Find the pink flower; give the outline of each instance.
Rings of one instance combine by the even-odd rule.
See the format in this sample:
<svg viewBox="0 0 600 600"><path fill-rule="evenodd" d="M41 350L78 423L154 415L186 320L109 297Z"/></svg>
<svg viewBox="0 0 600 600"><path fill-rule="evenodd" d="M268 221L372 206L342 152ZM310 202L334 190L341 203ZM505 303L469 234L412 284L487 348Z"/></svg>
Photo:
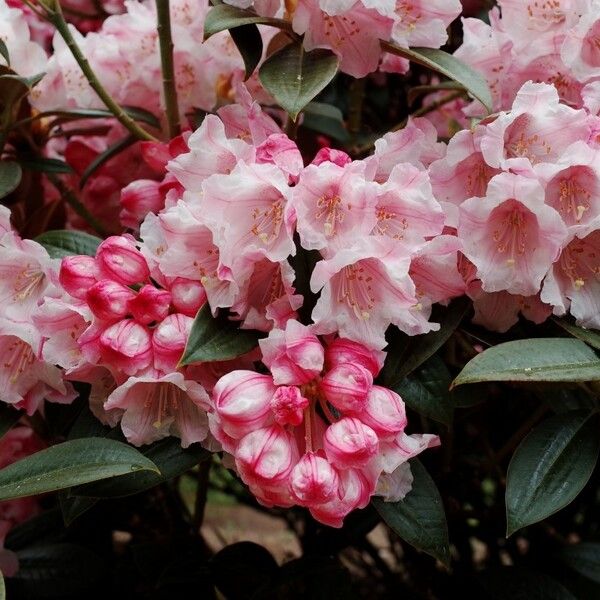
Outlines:
<svg viewBox="0 0 600 600"><path fill-rule="evenodd" d="M170 308L171 300L171 294L166 290L159 289L150 284L146 284L135 294L128 300L128 310L137 321L143 324L148 325L152 323L161 321L167 317Z"/></svg>
<svg viewBox="0 0 600 600"><path fill-rule="evenodd" d="M152 358L152 343L150 331L143 325L133 320L123 319L103 330L98 340L99 350L103 361L106 365L120 370L129 375L134 375L150 365Z"/></svg>
<svg viewBox="0 0 600 600"><path fill-rule="evenodd" d="M104 279L94 284L88 290L85 298L88 305L93 314L98 318L104 320L118 320L124 317L130 312L129 303L136 295L131 289L115 281Z"/></svg>
<svg viewBox="0 0 600 600"><path fill-rule="evenodd" d="M350 363L358 365L368 370L374 378L379 374L385 359L385 352L379 350L375 350L357 342L343 338L337 338L327 345L325 355L325 370L333 369L338 366Z"/></svg>
<svg viewBox="0 0 600 600"><path fill-rule="evenodd" d="M323 347L318 339L309 328L290 318L286 325L285 330L273 329L267 338L259 341L264 363L272 372L274 383L278 385L301 385L315 378L323 370L324 354Z"/></svg>
<svg viewBox="0 0 600 600"><path fill-rule="evenodd" d="M154 363L155 368L166 373L171 372L176 370L178 362L182 357L194 321L191 317L181 314L171 314L165 318L157 325L153 331L152 340Z"/></svg>
<svg viewBox="0 0 600 600"><path fill-rule="evenodd" d="M293 192L293 203L298 219L297 228L303 247L307 249L324 249L334 242L341 244L362 235L367 235L376 224L376 216L374 208L376 203L376 185L365 178L365 163L358 162L342 167L330 162L324 162L318 166L310 165L303 170L298 183Z"/></svg>
<svg viewBox="0 0 600 600"><path fill-rule="evenodd" d="M296 144L283 133L276 133L270 135L264 142L256 147L256 162L260 164L273 164L287 174L290 181L294 181L304 167L302 156Z"/></svg>
<svg viewBox="0 0 600 600"><path fill-rule="evenodd" d="M349 363L341 364L328 371L321 382L320 386L328 401L337 409L345 413L358 413L363 409L367 401L367 397L371 390L373 382L373 377L370 371L357 364Z"/></svg>
<svg viewBox="0 0 600 600"><path fill-rule="evenodd" d="M561 57L564 63L577 79L581 81L587 81L600 75L600 50L597 45L600 38L600 21L597 3L592 3L591 7L586 11L575 26L567 32L561 50Z"/></svg>
<svg viewBox="0 0 600 600"><path fill-rule="evenodd" d="M301 424L303 420L303 411L308 407L309 402L301 393L300 389L295 386L278 386L270 402L270 407L273 413L275 421L281 426L290 425L297 426Z"/></svg>
<svg viewBox="0 0 600 600"><path fill-rule="evenodd" d="M544 275L558 256L567 236L566 228L557 212L544 203L544 190L537 180L507 173L503 173L493 178L489 184L486 198L472 198L461 204L458 234L464 246L463 253L475 264L484 292L505 291L530 297L538 292Z"/></svg>
<svg viewBox="0 0 600 600"><path fill-rule="evenodd" d="M96 255L96 261L102 275L126 286L142 282L148 279L149 275L149 270L147 262L143 255L136 247L133 237L125 235L123 236L112 236L103 241L98 248Z"/></svg>
<svg viewBox="0 0 600 600"><path fill-rule="evenodd" d="M136 377L130 377L110 394L104 406L106 410L120 409L124 411L121 420L121 427L127 440L137 446L150 443L171 435L175 435L181 438L181 443L184 448L193 443L204 441L208 431L206 412L209 402L208 395L202 386L196 382L185 380L181 373L171 373L166 375L160 376L150 374Z"/></svg>
<svg viewBox="0 0 600 600"><path fill-rule="evenodd" d="M336 466L340 468L360 467L365 466L370 459L377 454L379 447L378 437L372 429L357 418L349 417L344 417L327 428L323 439L324 449L328 459Z"/></svg>
<svg viewBox="0 0 600 600"><path fill-rule="evenodd" d="M85 299L87 292L97 281L99 277L99 271L94 258L90 256L77 255L75 256L69 256L62 259L59 275L59 280L61 285L69 295L79 299Z"/></svg>
<svg viewBox="0 0 600 600"><path fill-rule="evenodd" d="M335 164L342 168L352 162L351 157L345 152L340 150L327 147L324 147L319 150L311 162L311 164L318 166L325 162L330 162Z"/></svg>
<svg viewBox="0 0 600 600"><path fill-rule="evenodd" d="M250 432L267 425L271 422L271 401L276 390L271 377L251 371L243 371L239 370L230 372L218 381L213 391L213 399L215 410L219 417L224 432L239 439Z"/></svg>
<svg viewBox="0 0 600 600"><path fill-rule="evenodd" d="M161 193L160 188L160 182L148 179L140 179L132 182L122 189L120 200L122 208L120 215L120 221L126 227L133 229L137 229L140 222L144 219L148 212L158 213L164 206L164 197Z"/></svg>
<svg viewBox="0 0 600 600"><path fill-rule="evenodd" d="M397 502L403 499L411 490L414 479L410 467L409 463L402 463L396 470L391 473L382 473L378 480L375 495L380 496L387 502Z"/></svg>
<svg viewBox="0 0 600 600"><path fill-rule="evenodd" d="M339 485L339 478L338 474L325 457L312 452L304 455L295 466L290 475L290 488L295 501L304 506L317 506L331 500L338 491Z"/></svg>
<svg viewBox="0 0 600 600"><path fill-rule="evenodd" d="M404 430L407 424L407 418L404 403L399 395L389 389L376 385L371 388L359 418L374 431L380 439L386 439Z"/></svg>

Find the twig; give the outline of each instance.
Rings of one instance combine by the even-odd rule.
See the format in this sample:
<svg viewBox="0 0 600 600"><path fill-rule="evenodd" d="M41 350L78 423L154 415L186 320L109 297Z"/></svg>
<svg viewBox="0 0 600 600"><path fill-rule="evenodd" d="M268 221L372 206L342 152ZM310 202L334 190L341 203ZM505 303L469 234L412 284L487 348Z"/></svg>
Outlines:
<svg viewBox="0 0 600 600"><path fill-rule="evenodd" d="M209 478L212 461L210 457L209 459L204 460L198 465L197 480L197 486L194 513L193 522L194 531L199 533L201 527L204 519L204 516L207 499L207 493L209 485Z"/></svg>

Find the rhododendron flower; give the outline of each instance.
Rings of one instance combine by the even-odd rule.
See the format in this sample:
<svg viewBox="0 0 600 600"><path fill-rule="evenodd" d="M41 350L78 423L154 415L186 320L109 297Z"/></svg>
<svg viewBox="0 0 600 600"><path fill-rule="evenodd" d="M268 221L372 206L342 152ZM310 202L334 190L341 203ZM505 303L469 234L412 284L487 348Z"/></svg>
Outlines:
<svg viewBox="0 0 600 600"><path fill-rule="evenodd" d="M463 253L477 266L477 277L481 279L483 290L487 292L505 291L526 296L535 295L539 290L542 279L552 264L558 257L567 236L567 230L558 212L544 203L544 190L537 180L507 173L503 173L490 180L485 198L472 198L461 204L458 234L463 244Z"/></svg>
<svg viewBox="0 0 600 600"><path fill-rule="evenodd" d="M567 32L561 50L561 57L564 63L579 81L586 81L600 76L600 50L597 43L600 38L600 18L598 13L599 5L596 0L591 0L591 5L574 27Z"/></svg>

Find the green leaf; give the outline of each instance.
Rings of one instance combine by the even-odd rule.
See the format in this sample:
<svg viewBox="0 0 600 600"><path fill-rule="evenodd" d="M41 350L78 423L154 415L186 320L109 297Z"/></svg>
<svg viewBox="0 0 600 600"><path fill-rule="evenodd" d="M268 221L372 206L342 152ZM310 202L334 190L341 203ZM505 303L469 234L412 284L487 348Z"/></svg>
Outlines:
<svg viewBox="0 0 600 600"><path fill-rule="evenodd" d="M59 492L59 498L60 508L62 513L65 526L69 526L77 519L86 512L95 506L99 502L99 498L94 498L78 496L68 496L68 491Z"/></svg>
<svg viewBox="0 0 600 600"><path fill-rule="evenodd" d="M6 45L6 44L2 38L0 38L0 54L5 60L8 67L10 67L10 57L8 49Z"/></svg>
<svg viewBox="0 0 600 600"><path fill-rule="evenodd" d="M507 537L521 528L544 519L568 505L581 491L589 479L596 464L600 447L600 438L598 434L598 421L596 416L592 417L589 411L582 410L553 416L544 421L527 435L515 451L508 468L506 493Z"/></svg>
<svg viewBox="0 0 600 600"><path fill-rule="evenodd" d="M600 359L592 349L580 340L565 338L541 338L511 341L489 348L469 361L453 382L453 386L485 381L539 382L543 381L564 382L590 381L600 379Z"/></svg>
<svg viewBox="0 0 600 600"><path fill-rule="evenodd" d="M37 237L36 241L44 247L52 258L62 258L66 256L77 255L85 255L94 256L101 239L83 232L71 230L53 230L44 233Z"/></svg>
<svg viewBox="0 0 600 600"><path fill-rule="evenodd" d="M256 25L248 24L230 30L230 34L243 59L245 68L245 80L250 77L258 65L262 57L263 49L262 37Z"/></svg>
<svg viewBox="0 0 600 600"><path fill-rule="evenodd" d="M68 441L43 450L18 461L0 470L0 501L50 492L90 482L144 470L160 473L155 464L134 448L124 443L102 438L88 438Z"/></svg>
<svg viewBox="0 0 600 600"><path fill-rule="evenodd" d="M404 540L418 549L423 551L439 560L445 565L449 565L450 559L449 539L446 518L441 496L433 480L418 459L411 459L410 464L414 479L412 489L403 500L395 503L385 502L380 498L373 498L374 506L388 526Z"/></svg>
<svg viewBox="0 0 600 600"><path fill-rule="evenodd" d="M596 349L600 349L600 332L579 327L570 323L565 319L555 319L555 322L562 328L570 334Z"/></svg>
<svg viewBox="0 0 600 600"><path fill-rule="evenodd" d="M136 143L137 140L132 136L128 135L110 146L96 157L85 169L81 175L79 183L79 188L82 189L89 178L92 175L103 165L111 159L129 147Z"/></svg>
<svg viewBox="0 0 600 600"><path fill-rule="evenodd" d="M483 75L479 72L450 54L438 49L426 48L402 48L389 42L382 42L382 48L388 52L408 59L440 73L460 84L474 97L482 103L489 113L493 110L493 101L489 87Z"/></svg>
<svg viewBox="0 0 600 600"><path fill-rule="evenodd" d="M112 111L101 109L89 109L75 108L73 109L65 109L46 111L37 114L28 120L33 120L50 117L57 117L53 124L64 121L71 121L81 119L97 119L114 118ZM140 108L123 106L124 112L137 121L145 123L157 128L160 128L160 121L150 112Z"/></svg>
<svg viewBox="0 0 600 600"><path fill-rule="evenodd" d="M269 57L259 69L259 78L262 84L294 121L305 106L311 101L332 81L338 70L339 60L337 56L329 50L317 49L310 52L305 51L301 42L295 42L286 46Z"/></svg>
<svg viewBox="0 0 600 600"><path fill-rule="evenodd" d="M322 133L334 139L344 143L349 141L351 137L345 126L342 113L338 107L329 104L313 101L305 106L302 126L317 132Z"/></svg>
<svg viewBox="0 0 600 600"><path fill-rule="evenodd" d="M228 360L243 355L256 347L262 334L252 330L240 330L238 323L230 321L226 318L215 319L211 314L209 305L205 304L200 310L195 318L187 344L180 362L180 367L201 362L210 362Z"/></svg>
<svg viewBox="0 0 600 600"><path fill-rule="evenodd" d="M289 23L281 19L259 16L254 11L239 8L225 4L221 4L210 9L206 16L204 26L204 37L206 39L215 34L225 30L229 30L247 25L266 24L285 29L290 29Z"/></svg>
<svg viewBox="0 0 600 600"><path fill-rule="evenodd" d="M8 67L0 65L0 130L4 129L8 130L16 120L21 102L29 93L31 89L40 81L44 74L43 73L32 77L22 77L18 75Z"/></svg>
<svg viewBox="0 0 600 600"><path fill-rule="evenodd" d="M452 421L454 404L449 389L452 380L451 375L444 362L439 356L433 356L420 366L416 372L406 378L393 388L402 398L409 407L424 415L448 426Z"/></svg>
<svg viewBox="0 0 600 600"><path fill-rule="evenodd" d="M73 488L72 495L79 496L105 498L122 497L140 493L183 474L201 462L210 458L210 453L198 444L194 444L185 449L181 447L181 440L172 437L161 440L142 450L143 455L158 467L160 474L149 471L137 472Z"/></svg>
<svg viewBox="0 0 600 600"><path fill-rule="evenodd" d="M14 191L18 186L22 177L22 171L21 167L17 162L1 160L0 163L0 199L3 198Z"/></svg>
<svg viewBox="0 0 600 600"><path fill-rule="evenodd" d="M600 584L600 543L588 542L583 542L576 545L568 546L561 550L560 557L568 566L578 573L595 582Z"/></svg>
<svg viewBox="0 0 600 600"><path fill-rule="evenodd" d="M0 439L16 424L23 414L23 412L15 409L11 405L2 404L0 407Z"/></svg>
<svg viewBox="0 0 600 600"><path fill-rule="evenodd" d="M31 171L60 174L70 174L74 172L72 168L64 161L58 159L46 158L38 158L30 160L21 160L20 163L23 168Z"/></svg>
<svg viewBox="0 0 600 600"><path fill-rule="evenodd" d="M452 301L449 308L435 307L431 320L440 323L440 330L426 334L410 337L399 333L399 339L394 339L388 344L386 360L380 377L385 386L392 388L399 384L404 378L439 350L455 331L470 307L470 301L465 296ZM441 315L437 314L441 310L445 311Z"/></svg>

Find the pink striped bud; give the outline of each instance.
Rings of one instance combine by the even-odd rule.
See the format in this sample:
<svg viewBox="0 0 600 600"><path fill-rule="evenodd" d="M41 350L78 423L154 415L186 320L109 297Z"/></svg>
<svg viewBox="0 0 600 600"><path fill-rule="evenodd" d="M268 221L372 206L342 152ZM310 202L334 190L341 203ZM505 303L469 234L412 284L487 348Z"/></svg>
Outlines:
<svg viewBox="0 0 600 600"><path fill-rule="evenodd" d="M132 182L122 189L120 199L122 210L120 214L120 218L123 225L134 229L138 227L148 213L158 213L164 206L164 197L160 190L160 183L153 180L141 179Z"/></svg>
<svg viewBox="0 0 600 600"><path fill-rule="evenodd" d="M379 437L394 435L404 430L407 424L407 418L404 403L399 395L391 390L380 386L373 386L368 396L366 405L360 416L361 420L375 431Z"/></svg>
<svg viewBox="0 0 600 600"><path fill-rule="evenodd" d="M108 327L101 335L99 339L99 347L102 358L105 363L122 371L129 375L133 375L150 365L152 357L152 346L150 332L146 327L132 320L122 320Z"/></svg>
<svg viewBox="0 0 600 600"><path fill-rule="evenodd" d="M294 386L279 386L271 400L270 405L274 415L275 421L282 426L289 424L295 426L301 425L303 419L303 410L308 407L309 401L303 396L298 388Z"/></svg>
<svg viewBox="0 0 600 600"><path fill-rule="evenodd" d="M60 283L67 293L72 296L79 299L85 299L87 291L97 282L99 274L95 259L89 256L79 255L77 256L69 256L62 259L59 275L59 279Z"/></svg>
<svg viewBox="0 0 600 600"><path fill-rule="evenodd" d="M343 468L358 467L365 466L371 457L377 453L379 448L378 437L374 431L357 418L346 417L328 427L324 436L324 447L327 458L336 466Z"/></svg>
<svg viewBox="0 0 600 600"><path fill-rule="evenodd" d="M237 468L244 481L249 484L269 486L281 485L287 491L289 474L298 460L298 448L292 433L288 432L279 425L274 425L253 431L242 438L235 452L235 459Z"/></svg>
<svg viewBox="0 0 600 600"><path fill-rule="evenodd" d="M154 352L154 364L155 368L167 372L175 371L177 365L183 354L191 329L193 322L193 318L180 314L173 314L166 317L154 330L152 340L152 344Z"/></svg>
<svg viewBox="0 0 600 600"><path fill-rule="evenodd" d="M203 306L206 301L206 293L204 287L200 282L183 278L176 278L170 286L170 290L172 297L172 303L176 311L182 313L191 317L195 317L199 309Z"/></svg>
<svg viewBox="0 0 600 600"><path fill-rule="evenodd" d="M116 320L121 319L129 313L128 302L135 297L135 293L129 288L119 283L109 280L103 280L94 284L88 291L86 295L86 300L93 314L100 319L105 320Z"/></svg>
<svg viewBox="0 0 600 600"><path fill-rule="evenodd" d="M125 285L130 285L147 280L149 276L149 268L145 258L141 252L135 247L134 237L127 235L121 236L112 236L103 241L100 245L96 255L96 259L101 273L106 277Z"/></svg>
<svg viewBox="0 0 600 600"><path fill-rule="evenodd" d="M325 366L326 370L332 369L338 365L348 363L357 364L369 370L375 378L381 369L385 358L385 352L381 351L373 350L359 343L343 338L338 338L328 345L325 352Z"/></svg>
<svg viewBox="0 0 600 600"><path fill-rule="evenodd" d="M367 401L367 397L373 385L373 377L370 371L358 364L346 363L337 366L326 373L321 383L321 388L327 399L334 407L343 412L349 412L353 413L360 412L364 407Z"/></svg>
<svg viewBox="0 0 600 600"><path fill-rule="evenodd" d="M225 433L237 440L252 431L269 424L272 418L270 407L270 403L276 389L270 376L259 374L253 371L235 370L220 378L213 390L213 397L216 411L219 416L222 428Z"/></svg>
<svg viewBox="0 0 600 600"><path fill-rule="evenodd" d="M290 481L290 491L299 504L306 506L318 505L332 499L339 490L339 477L337 472L325 458L319 454L309 452L302 457L291 472Z"/></svg>
<svg viewBox="0 0 600 600"><path fill-rule="evenodd" d="M129 302L129 310L135 319L145 325L165 319L168 315L171 302L171 295L168 291L158 289L152 285L146 284Z"/></svg>

